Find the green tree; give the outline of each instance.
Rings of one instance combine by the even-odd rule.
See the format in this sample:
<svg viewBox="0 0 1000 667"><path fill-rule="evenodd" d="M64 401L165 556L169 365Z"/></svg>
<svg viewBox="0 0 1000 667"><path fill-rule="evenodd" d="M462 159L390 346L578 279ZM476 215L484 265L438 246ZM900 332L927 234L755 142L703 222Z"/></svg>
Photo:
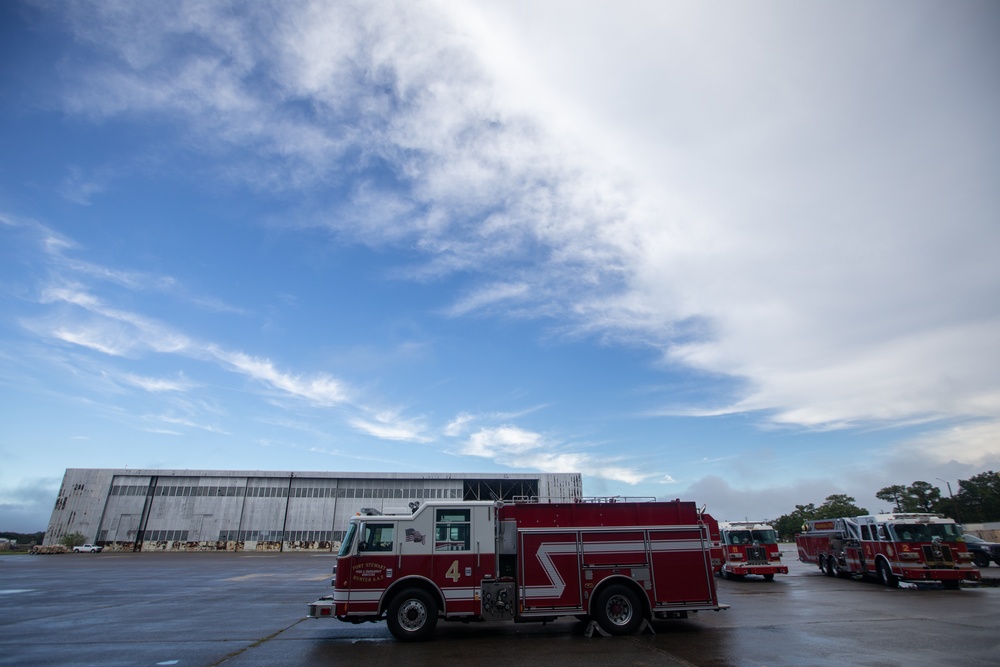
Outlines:
<svg viewBox="0 0 1000 667"><path fill-rule="evenodd" d="M850 517L868 514L868 510L855 505L856 499L845 494L834 494L827 497L822 505L817 509L815 518L822 519L829 518Z"/></svg>
<svg viewBox="0 0 1000 667"><path fill-rule="evenodd" d="M806 505L796 505L794 511L787 515L783 515L773 522L773 526L778 534L780 539L784 541L791 541L796 533L801 532L804 524L808 521L816 518L816 508L814 504L810 503Z"/></svg>
<svg viewBox="0 0 1000 667"><path fill-rule="evenodd" d="M72 548L86 543L86 537L82 534L78 532L74 532L66 535L61 539L61 543L68 548Z"/></svg>
<svg viewBox="0 0 1000 667"><path fill-rule="evenodd" d="M913 512L932 512L936 510L941 501L941 493L939 488L923 481L914 481L910 486L906 487L906 498L904 507L904 511Z"/></svg>
<svg viewBox="0 0 1000 667"><path fill-rule="evenodd" d="M965 480L959 480L959 490L955 495L955 499L959 507L962 522L978 523L996 521L1000 520L1000 474L993 471L988 471Z"/></svg>
<svg viewBox="0 0 1000 667"><path fill-rule="evenodd" d="M903 512L903 503L906 496L906 487L902 485L892 485L881 489L874 495L877 499L892 503L894 507L894 511Z"/></svg>

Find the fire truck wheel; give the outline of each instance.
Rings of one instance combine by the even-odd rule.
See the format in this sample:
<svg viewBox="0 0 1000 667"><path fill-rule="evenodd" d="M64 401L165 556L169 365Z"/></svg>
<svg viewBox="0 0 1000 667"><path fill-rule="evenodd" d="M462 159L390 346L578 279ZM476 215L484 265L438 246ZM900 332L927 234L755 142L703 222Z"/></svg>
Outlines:
<svg viewBox="0 0 1000 667"><path fill-rule="evenodd" d="M774 580L774 576L773 572L768 574L764 574L763 577L766 581L772 581Z"/></svg>
<svg viewBox="0 0 1000 667"><path fill-rule="evenodd" d="M880 580L886 586L892 588L898 587L898 578L892 574L890 566L884 561L879 560L877 568Z"/></svg>
<svg viewBox="0 0 1000 667"><path fill-rule="evenodd" d="M642 623L643 615L638 597L631 588L621 585L610 585L600 596L593 614L599 625L611 635L625 635L634 633Z"/></svg>
<svg viewBox="0 0 1000 667"><path fill-rule="evenodd" d="M421 589L408 589L395 596L389 604L387 612L387 623L392 634L398 641L422 641L428 639L434 631L438 618L438 609L433 597Z"/></svg>
<svg viewBox="0 0 1000 667"><path fill-rule="evenodd" d="M821 556L820 564L821 570L823 570L827 576L834 576L833 562L833 558L831 557L824 559Z"/></svg>

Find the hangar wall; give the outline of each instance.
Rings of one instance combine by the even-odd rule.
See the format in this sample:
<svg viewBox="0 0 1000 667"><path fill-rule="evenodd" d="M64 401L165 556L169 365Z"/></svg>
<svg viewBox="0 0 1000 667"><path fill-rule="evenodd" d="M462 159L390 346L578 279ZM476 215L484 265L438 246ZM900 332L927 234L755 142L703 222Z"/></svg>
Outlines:
<svg viewBox="0 0 1000 667"><path fill-rule="evenodd" d="M67 469L45 536L45 544L58 544L65 535L77 532L108 550L141 551L265 550L269 551L332 550L338 548L350 518L364 507L385 511L406 511L410 502L434 499L480 500L531 497L541 500L582 498L582 479L580 473L499 474L433 474L242 471L140 470L124 469Z"/></svg>

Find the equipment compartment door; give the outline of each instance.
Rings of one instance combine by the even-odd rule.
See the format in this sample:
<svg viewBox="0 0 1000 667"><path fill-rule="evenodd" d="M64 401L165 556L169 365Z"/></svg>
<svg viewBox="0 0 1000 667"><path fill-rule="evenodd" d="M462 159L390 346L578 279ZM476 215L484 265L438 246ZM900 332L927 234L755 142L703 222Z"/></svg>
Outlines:
<svg viewBox="0 0 1000 667"><path fill-rule="evenodd" d="M655 603L659 605L670 604L716 603L716 597L707 536L703 536L697 527L650 532L650 548L652 555Z"/></svg>
<svg viewBox="0 0 1000 667"><path fill-rule="evenodd" d="M582 608L579 553L579 537L577 532L567 531L526 530L519 532L519 547L520 597L525 612L553 609Z"/></svg>

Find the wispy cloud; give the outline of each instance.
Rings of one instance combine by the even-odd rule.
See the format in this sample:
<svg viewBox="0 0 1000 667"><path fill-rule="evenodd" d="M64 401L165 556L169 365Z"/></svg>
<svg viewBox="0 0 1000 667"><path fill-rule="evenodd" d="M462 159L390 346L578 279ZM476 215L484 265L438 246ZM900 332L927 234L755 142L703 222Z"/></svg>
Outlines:
<svg viewBox="0 0 1000 667"><path fill-rule="evenodd" d="M577 471L587 476L633 484L655 477L660 474L625 465L614 457L598 457L585 453L569 451L565 445L548 440L541 434L510 425L484 428L470 435L460 450L460 454L488 459L505 466L549 472Z"/></svg>
<svg viewBox="0 0 1000 667"><path fill-rule="evenodd" d="M66 199L74 203L84 206L89 206L93 197L105 191L110 174L85 175L79 167L69 167L69 172L59 188L59 193Z"/></svg>
<svg viewBox="0 0 1000 667"><path fill-rule="evenodd" d="M530 287L525 283L509 284L500 283L488 286L469 295L453 305L448 309L448 313L453 316L460 316L500 303L523 300L530 294Z"/></svg>
<svg viewBox="0 0 1000 667"><path fill-rule="evenodd" d="M255 357L244 353L225 350L213 344L208 344L203 349L207 352L233 370L262 383L320 406L331 406L341 404L348 400L348 394L342 382L327 374L315 374L310 376L289 374L278 370L269 359Z"/></svg>
<svg viewBox="0 0 1000 667"><path fill-rule="evenodd" d="M360 431L384 440L391 440L421 443L431 442L432 438L428 435L426 427L418 420L402 418L394 412L381 411L366 417L357 417L349 420L350 425Z"/></svg>
<svg viewBox="0 0 1000 667"><path fill-rule="evenodd" d="M178 379L152 378L128 374L124 378L127 383L153 393L162 392L182 392L190 390L195 385L181 375Z"/></svg>
<svg viewBox="0 0 1000 667"><path fill-rule="evenodd" d="M214 425L208 424L201 424L185 418L171 415L161 415L151 418L161 422L196 429L212 433L223 435L231 435L226 430ZM167 433L173 433L170 431L164 431Z"/></svg>

